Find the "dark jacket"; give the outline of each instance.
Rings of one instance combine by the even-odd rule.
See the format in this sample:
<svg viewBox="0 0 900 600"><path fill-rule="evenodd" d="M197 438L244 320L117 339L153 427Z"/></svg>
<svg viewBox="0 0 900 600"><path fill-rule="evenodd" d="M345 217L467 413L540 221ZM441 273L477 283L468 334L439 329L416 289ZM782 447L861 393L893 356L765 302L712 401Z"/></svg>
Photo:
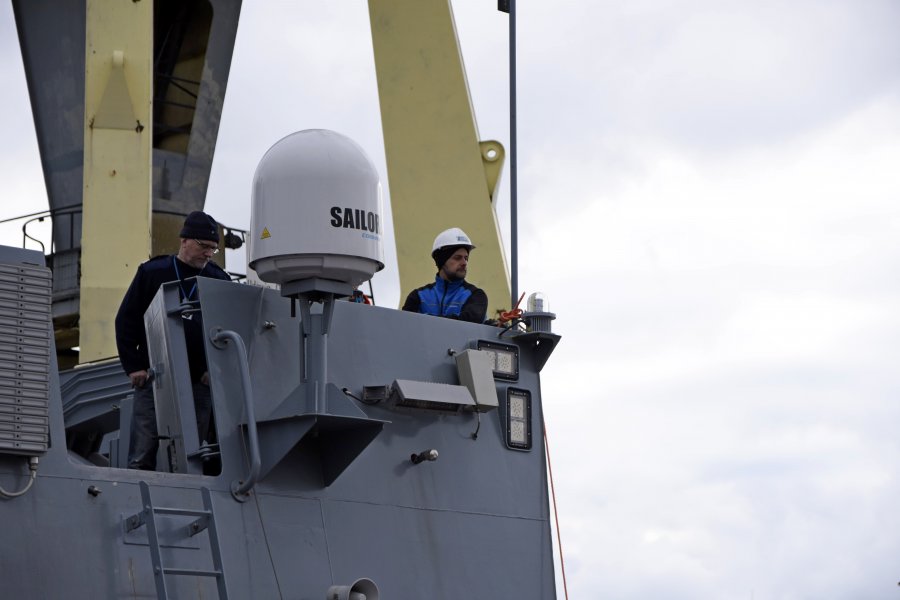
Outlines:
<svg viewBox="0 0 900 600"><path fill-rule="evenodd" d="M463 280L447 282L438 275L433 283L421 287L410 292L401 310L479 323L485 322L488 300L484 291Z"/></svg>
<svg viewBox="0 0 900 600"><path fill-rule="evenodd" d="M198 300L196 281L190 278L199 276L225 280L231 279L217 264L210 262L200 271L170 255L155 257L140 265L134 278L123 299L115 320L116 339L120 361L126 374L150 368L144 320L144 314L161 285L167 282L181 280L181 296L183 300ZM186 342L192 381L198 381L207 369L203 339L203 330L199 312L195 313L192 319L184 321Z"/></svg>

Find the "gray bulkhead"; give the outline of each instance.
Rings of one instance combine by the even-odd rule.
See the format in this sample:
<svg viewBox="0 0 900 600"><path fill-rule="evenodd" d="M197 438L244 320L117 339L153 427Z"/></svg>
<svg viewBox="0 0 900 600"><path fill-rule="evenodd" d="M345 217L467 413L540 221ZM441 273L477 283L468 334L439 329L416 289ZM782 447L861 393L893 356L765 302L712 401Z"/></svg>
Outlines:
<svg viewBox="0 0 900 600"><path fill-rule="evenodd" d="M137 598L157 597L146 526L129 530L125 521L142 510L139 482L147 481L154 505L202 509L201 486L210 490L226 587L231 598L324 598L329 586L368 577L378 585L382 598L554 598L555 590L544 453L539 372L547 353L527 338L498 337L502 329L338 301L327 334L326 361L313 353L326 344L307 338L305 358L300 310L292 317L291 302L274 290L201 278L199 285L205 331L235 331L245 342L262 459L259 481L241 502L232 494L233 485L246 479L250 470L250 443L239 356L234 343L214 344L207 335L207 354L221 457L221 473L203 476L195 433L177 431L191 416L171 413L191 404L182 400L160 410L161 431L173 434L164 444L170 463L183 472L144 472L97 466L68 452L55 363L49 380L49 444L32 489L22 497L0 501L0 517L6 523L0 573L4 597ZM516 380L495 380L500 409L477 412L395 406L388 398L370 406L340 391L362 398L365 386L390 386L395 379L459 385L454 353L475 347L479 340L518 347L519 371ZM209 570L214 552L207 534L189 535L185 517L157 515L163 564ZM531 393L531 449L510 449L505 426L505 399L509 387ZM165 286L148 316L154 336L169 336L167 350L177 353L178 297L165 302ZM170 574L165 578L169 597L219 597L213 578ZM158 402L183 396L186 365L159 361ZM27 467L21 456L0 454L0 485L11 490L27 479ZM438 460L412 463L411 454L437 449ZM324 323L314 306L312 319Z"/></svg>

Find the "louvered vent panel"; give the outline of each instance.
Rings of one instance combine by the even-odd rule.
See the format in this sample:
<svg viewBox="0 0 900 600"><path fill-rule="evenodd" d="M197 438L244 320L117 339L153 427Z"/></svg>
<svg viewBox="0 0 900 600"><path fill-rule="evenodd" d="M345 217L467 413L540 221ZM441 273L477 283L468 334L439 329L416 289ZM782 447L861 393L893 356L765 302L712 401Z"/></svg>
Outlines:
<svg viewBox="0 0 900 600"><path fill-rule="evenodd" d="M49 420L48 409L51 344L51 274L48 268L26 265L0 264L0 453L35 455L46 452L49 441Z"/></svg>

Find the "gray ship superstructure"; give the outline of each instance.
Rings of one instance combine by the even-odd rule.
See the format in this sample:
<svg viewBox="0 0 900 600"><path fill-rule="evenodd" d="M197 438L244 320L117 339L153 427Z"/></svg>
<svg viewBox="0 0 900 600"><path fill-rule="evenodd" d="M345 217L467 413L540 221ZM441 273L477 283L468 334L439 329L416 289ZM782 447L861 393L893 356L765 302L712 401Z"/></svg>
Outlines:
<svg viewBox="0 0 900 600"><path fill-rule="evenodd" d="M181 301L177 282L163 285L146 315L161 445L158 472L126 470L131 394L118 363L88 365L57 375L50 309L51 279L40 252L0 247L0 480L5 543L0 559L0 588L6 598L146 598L425 599L555 599L555 589L539 373L558 341L543 312L522 329L461 322L346 301L356 285L380 267L380 247L361 250L352 244L378 242L370 229L329 227L332 206L376 213L381 198L357 192L378 183L365 175L335 198L327 185L320 200L302 207L306 219L321 214L326 240L307 239L305 247L268 253L258 240L251 243L252 265L286 262L289 268L275 276L280 289L198 278L199 303ZM203 318L217 440L198 440L195 422L183 329L185 319ZM280 217L260 208L256 197L251 234L272 230ZM345 140L314 131L340 152L354 153ZM352 240L345 256L332 236L366 236ZM294 189L286 185L256 189L257 195Z"/></svg>

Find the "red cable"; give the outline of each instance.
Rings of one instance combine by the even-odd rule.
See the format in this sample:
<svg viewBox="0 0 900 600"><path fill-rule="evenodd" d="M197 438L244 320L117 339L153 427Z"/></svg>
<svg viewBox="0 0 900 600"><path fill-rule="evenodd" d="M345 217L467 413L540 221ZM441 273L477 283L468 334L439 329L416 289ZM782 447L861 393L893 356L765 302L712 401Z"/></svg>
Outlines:
<svg viewBox="0 0 900 600"><path fill-rule="evenodd" d="M557 542L559 550L561 571L564 585L564 593L566 600L568 600L567 583L559 524L558 519L557 505L554 482L550 457L549 444L547 435L546 424L542 417L543 433L547 458L548 469L550 478L551 493L553 501L554 516L556 524Z"/></svg>
<svg viewBox="0 0 900 600"><path fill-rule="evenodd" d="M520 317L523 313L522 309L518 308L526 292L523 292L520 296L515 306L512 310L508 311L504 311L500 313L499 320L500 324L504 324L515 319Z"/></svg>

